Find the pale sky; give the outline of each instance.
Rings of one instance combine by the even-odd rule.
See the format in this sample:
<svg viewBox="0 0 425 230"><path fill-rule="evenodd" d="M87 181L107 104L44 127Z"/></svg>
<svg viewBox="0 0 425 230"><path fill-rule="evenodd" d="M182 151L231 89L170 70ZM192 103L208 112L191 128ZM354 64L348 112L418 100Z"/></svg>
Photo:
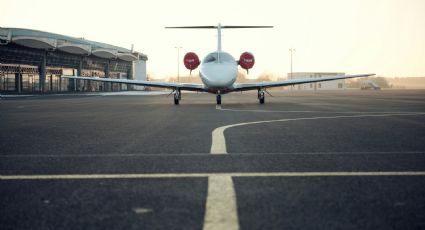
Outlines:
<svg viewBox="0 0 425 230"><path fill-rule="evenodd" d="M291 1L279 0L216 0L212 1L192 0L122 0L118 1L76 0L0 0L0 26L34 29L88 39L128 48L134 43L135 50L148 55L147 71L158 77L177 75L177 50L173 47L181 45L180 60L188 50L197 53L201 59L208 53L216 50L216 30L166 30L165 26L221 25L273 25L272 29L223 30L223 51L230 52L237 60L242 52L249 51L255 55L256 63L249 76L254 77L264 72L277 74L285 76L290 70L290 57L289 48L295 48L293 59L293 72L345 72L350 74L371 73L389 77L425 76L425 0L295 0ZM180 64L180 76L190 73Z"/></svg>

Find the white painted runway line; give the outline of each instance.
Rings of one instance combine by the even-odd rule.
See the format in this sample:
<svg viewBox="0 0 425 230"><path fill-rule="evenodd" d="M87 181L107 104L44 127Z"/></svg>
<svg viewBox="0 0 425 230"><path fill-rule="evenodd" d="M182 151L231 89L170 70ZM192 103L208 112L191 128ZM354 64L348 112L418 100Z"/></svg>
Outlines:
<svg viewBox="0 0 425 230"><path fill-rule="evenodd" d="M248 110L242 109L234 109L224 108L221 106L217 105L215 109L223 111L239 112L243 112L262 113L316 113L337 114L395 114L416 113L425 113L425 112L415 111L406 111L402 112L396 111L344 111L329 111L319 110L321 111L315 110L264 110L252 110L246 109Z"/></svg>
<svg viewBox="0 0 425 230"><path fill-rule="evenodd" d="M356 118L379 117L403 116L412 116L425 115L425 112L419 112L417 113L401 113L379 114L368 114L352 115L330 116L309 117L301 118L292 118L286 119L268 120L258 121L239 123L223 126L217 128L213 130L212 135L212 143L210 153L213 154L227 154L226 141L224 134L224 131L229 128L240 126L258 124L266 123L283 122L297 121L310 120L336 119L351 118Z"/></svg>
<svg viewBox="0 0 425 230"><path fill-rule="evenodd" d="M80 153L78 154L8 154L0 155L0 159L3 158L68 158L143 158L170 157L188 157L192 156L201 157L210 157L210 154L200 153L171 153L149 154L140 153L128 154L84 154ZM240 155L244 156L267 155L328 155L386 155L417 154L425 154L425 150L423 151L355 151L333 152L283 152L261 153L232 153L233 156Z"/></svg>
<svg viewBox="0 0 425 230"><path fill-rule="evenodd" d="M211 175L208 179L208 191L205 214L203 230L220 230L224 229L229 230L235 230L239 229L239 224L237 211L236 196L234 187L232 177L228 175Z"/></svg>
<svg viewBox="0 0 425 230"><path fill-rule="evenodd" d="M219 230L223 229L236 230L240 229L239 224L237 210L236 196L232 176L224 174L220 174L218 175L210 175L208 178L208 191L205 214L203 230ZM221 149L225 144L224 135L219 134L225 130L215 129L213 132L212 136L217 138L212 143L210 151L211 154L226 154L225 149ZM217 111L222 109L221 105L216 105Z"/></svg>
<svg viewBox="0 0 425 230"><path fill-rule="evenodd" d="M368 176L372 177L393 176L425 176L425 171L338 171L331 172L246 172L224 173L144 173L122 174L57 174L23 175L0 175L0 180L8 181L9 180L90 180L113 179L152 179L175 178L199 178L214 177L213 185L219 185L223 190L223 185L229 185L229 181L228 178L233 177L361 177ZM216 191L213 187L211 185L211 191Z"/></svg>
<svg viewBox="0 0 425 230"><path fill-rule="evenodd" d="M228 125L226 126L222 126L217 128L213 130L212 135L212 142L210 152L210 154L227 154L226 145L226 139L225 141L224 131L228 128L233 127L232 125Z"/></svg>

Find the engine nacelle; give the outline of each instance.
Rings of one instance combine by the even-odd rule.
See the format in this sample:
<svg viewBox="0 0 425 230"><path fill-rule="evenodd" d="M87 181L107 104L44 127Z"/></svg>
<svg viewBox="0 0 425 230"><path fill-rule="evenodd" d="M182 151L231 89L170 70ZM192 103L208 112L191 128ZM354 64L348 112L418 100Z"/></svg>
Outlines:
<svg viewBox="0 0 425 230"><path fill-rule="evenodd" d="M183 60L184 62L185 67L190 70L190 72L198 67L200 63L199 57L193 52L189 52L187 53L186 53Z"/></svg>
<svg viewBox="0 0 425 230"><path fill-rule="evenodd" d="M255 63L255 59L253 54L249 52L246 52L242 53L238 62L241 67L247 71L253 67Z"/></svg>

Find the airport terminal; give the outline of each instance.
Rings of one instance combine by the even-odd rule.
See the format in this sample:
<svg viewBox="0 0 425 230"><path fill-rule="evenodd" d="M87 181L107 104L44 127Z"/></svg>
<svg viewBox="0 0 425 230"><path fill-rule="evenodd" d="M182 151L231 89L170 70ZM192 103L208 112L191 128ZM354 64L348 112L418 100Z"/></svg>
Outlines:
<svg viewBox="0 0 425 230"><path fill-rule="evenodd" d="M147 55L133 50L99 42L36 30L16 28L0 28L0 92L33 93L61 92L70 91L112 91L127 90L127 86L115 83L102 83L87 81L60 79L61 74L71 75L115 78L120 79L130 79L145 80Z"/></svg>

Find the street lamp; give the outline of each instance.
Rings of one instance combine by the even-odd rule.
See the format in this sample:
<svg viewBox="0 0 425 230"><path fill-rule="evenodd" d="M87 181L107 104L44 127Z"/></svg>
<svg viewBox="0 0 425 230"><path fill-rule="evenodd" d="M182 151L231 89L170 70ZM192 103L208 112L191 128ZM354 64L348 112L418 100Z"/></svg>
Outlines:
<svg viewBox="0 0 425 230"><path fill-rule="evenodd" d="M292 79L292 73L293 75L292 68L292 64L293 58L292 60L293 52L296 50L293 48L291 48L289 49L290 53L290 68L291 74L290 75L290 79Z"/></svg>
<svg viewBox="0 0 425 230"><path fill-rule="evenodd" d="M293 78L292 62L293 58L292 60L293 52L296 50L293 48L291 48L289 49L290 53L290 80L294 79ZM291 87L291 91L293 88L293 84Z"/></svg>
<svg viewBox="0 0 425 230"><path fill-rule="evenodd" d="M177 78L178 76L177 81L178 83L179 81L179 70L180 62L179 57L180 49L183 47L179 46L175 46L177 47L173 47L177 49L177 73L178 71Z"/></svg>

